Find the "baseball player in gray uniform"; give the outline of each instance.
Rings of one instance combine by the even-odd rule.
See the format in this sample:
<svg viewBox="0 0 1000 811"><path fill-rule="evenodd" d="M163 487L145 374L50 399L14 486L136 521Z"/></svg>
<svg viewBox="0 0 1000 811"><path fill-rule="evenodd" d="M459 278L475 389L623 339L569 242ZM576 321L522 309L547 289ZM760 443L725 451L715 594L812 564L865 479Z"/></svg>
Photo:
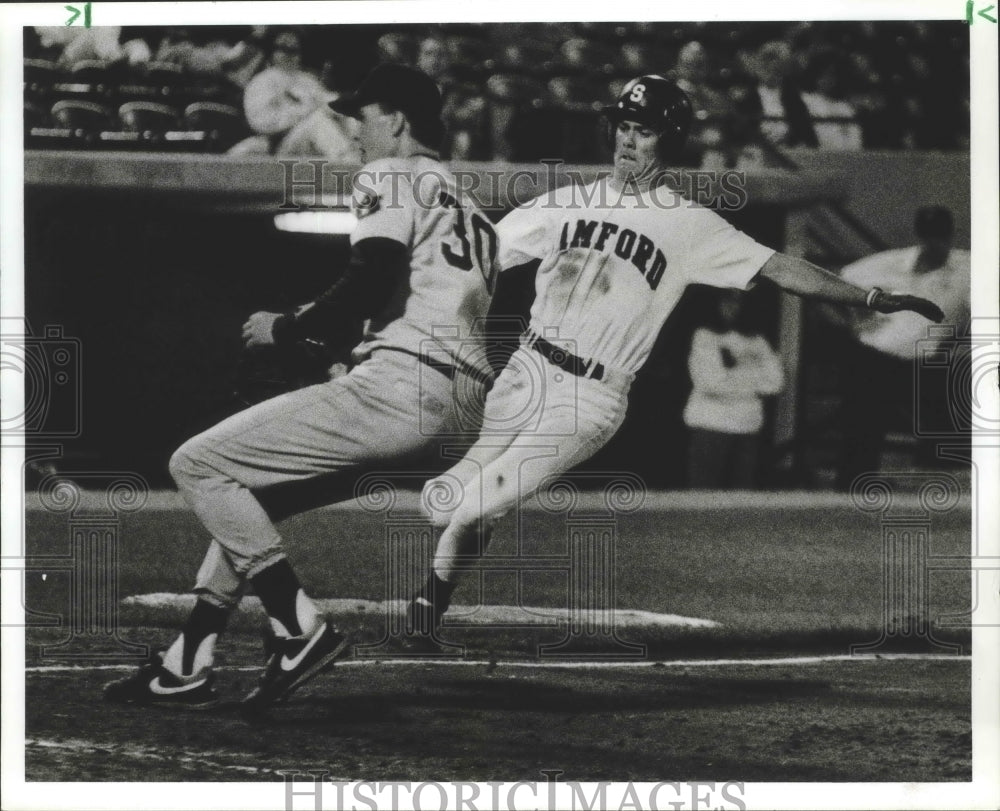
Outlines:
<svg viewBox="0 0 1000 811"><path fill-rule="evenodd" d="M454 589L462 559L482 552L495 520L551 479L590 457L610 440L624 421L630 384L647 359L659 331L690 283L742 289L767 281L795 294L885 312L912 310L936 321L942 317L936 305L923 299L859 288L805 261L775 252L735 229L715 212L693 203L663 184L663 170L681 151L692 121L691 103L683 91L662 76L648 75L631 80L605 114L614 139L614 172L586 186L561 187L508 214L499 224L501 270L531 262L537 263L535 298L528 331L488 395L480 438L454 467L425 485L423 509L442 530L430 579L410 603L408 614L416 648L436 641L436 630ZM518 414L536 417L519 425Z"/></svg>
<svg viewBox="0 0 1000 811"><path fill-rule="evenodd" d="M443 136L440 93L432 80L421 72L398 65L381 65L371 72L354 95L330 103L335 110L358 120L357 138L367 164L355 175L353 205L358 221L351 237L353 257L342 279L317 300L291 314L255 312L242 328L247 346L264 346L305 337L329 323L361 315L367 318L363 341L353 350L353 369L346 375L271 399L237 414L185 443L172 457L169 467L181 494L213 538L196 580L196 605L178 637L130 677L105 686L105 697L111 701L210 706L218 700L212 669L216 641L249 584L261 600L270 624L269 659L256 689L244 699L245 708L255 712L282 698L328 667L349 648L348 639L332 627L303 590L283 550L282 540L258 494L271 486L301 483L329 474L403 461L434 451L438 437L458 435L479 399L479 411L492 373L477 333L491 301L498 240L488 220L460 192L453 176L439 163L436 150ZM441 325L449 326L449 341L437 338ZM456 402L456 391L473 402Z"/></svg>

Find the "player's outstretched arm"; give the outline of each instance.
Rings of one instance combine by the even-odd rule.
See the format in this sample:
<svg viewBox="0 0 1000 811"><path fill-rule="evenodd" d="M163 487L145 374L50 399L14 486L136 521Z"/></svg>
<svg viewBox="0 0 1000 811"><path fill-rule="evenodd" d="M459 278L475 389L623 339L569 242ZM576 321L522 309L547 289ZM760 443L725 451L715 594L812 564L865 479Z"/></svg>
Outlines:
<svg viewBox="0 0 1000 811"><path fill-rule="evenodd" d="M329 330L331 325L357 316L370 317L382 311L408 277L408 259L406 246L391 239L372 237L363 240L353 247L351 261L343 276L330 288L313 301L290 313L257 312L251 315L243 327L243 338L245 346L249 347L288 343L320 335Z"/></svg>
<svg viewBox="0 0 1000 811"><path fill-rule="evenodd" d="M777 252L762 267L759 275L791 293L832 303L871 309L883 313L903 311L913 311L935 322L943 321L944 315L937 305L928 300L911 295L888 293L878 288L867 290L845 281L834 274L804 260Z"/></svg>

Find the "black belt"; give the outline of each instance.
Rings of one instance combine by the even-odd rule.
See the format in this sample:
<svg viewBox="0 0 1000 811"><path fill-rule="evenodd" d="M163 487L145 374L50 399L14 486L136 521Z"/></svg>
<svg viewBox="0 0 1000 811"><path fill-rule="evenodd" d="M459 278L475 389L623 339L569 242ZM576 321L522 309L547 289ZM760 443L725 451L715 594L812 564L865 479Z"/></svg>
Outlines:
<svg viewBox="0 0 1000 811"><path fill-rule="evenodd" d="M488 389L492 388L493 380L492 376L459 361L458 363L434 359L422 352L417 352L397 347L382 347L380 349L400 352L416 358L421 362L453 381L459 373L464 374Z"/></svg>
<svg viewBox="0 0 1000 811"><path fill-rule="evenodd" d="M589 377L598 381L603 380L605 368L601 362L587 361L567 351L556 346L534 333L527 333L528 345L548 360L552 364L578 377Z"/></svg>

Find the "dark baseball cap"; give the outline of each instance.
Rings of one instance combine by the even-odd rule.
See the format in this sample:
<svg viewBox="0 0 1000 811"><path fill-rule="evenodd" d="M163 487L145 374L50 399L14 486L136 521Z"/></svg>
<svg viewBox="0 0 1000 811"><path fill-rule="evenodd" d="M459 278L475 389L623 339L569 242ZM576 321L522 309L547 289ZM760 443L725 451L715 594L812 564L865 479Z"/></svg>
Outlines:
<svg viewBox="0 0 1000 811"><path fill-rule="evenodd" d="M377 66L366 76L355 93L345 95L329 103L329 107L340 114L357 118L362 107L374 103L380 103L390 110L403 112L412 121L426 121L439 119L442 108L441 94L433 79L421 71L400 64L384 63Z"/></svg>

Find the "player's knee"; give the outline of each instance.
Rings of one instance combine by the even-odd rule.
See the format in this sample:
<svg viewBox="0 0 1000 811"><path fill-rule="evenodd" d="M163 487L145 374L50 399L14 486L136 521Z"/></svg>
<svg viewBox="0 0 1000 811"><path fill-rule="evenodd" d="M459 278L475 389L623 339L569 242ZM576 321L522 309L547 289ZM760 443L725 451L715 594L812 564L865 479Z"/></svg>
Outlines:
<svg viewBox="0 0 1000 811"><path fill-rule="evenodd" d="M429 519L436 528L444 528L450 523L455 512L462 503L463 499L463 490L462 483L456 477L446 473L428 481L422 489L420 504L422 513Z"/></svg>
<svg viewBox="0 0 1000 811"><path fill-rule="evenodd" d="M204 466L200 459L199 444L194 440L189 440L174 452L170 458L168 465L168 469L175 482L179 485L184 480L199 476L199 469Z"/></svg>

